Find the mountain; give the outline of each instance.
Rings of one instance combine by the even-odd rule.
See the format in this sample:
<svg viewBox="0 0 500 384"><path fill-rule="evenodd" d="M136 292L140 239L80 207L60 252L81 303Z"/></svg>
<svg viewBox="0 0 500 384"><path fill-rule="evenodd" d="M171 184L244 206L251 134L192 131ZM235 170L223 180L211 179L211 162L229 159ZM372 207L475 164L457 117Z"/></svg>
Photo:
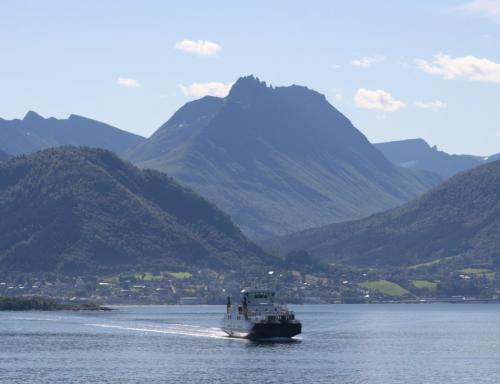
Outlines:
<svg viewBox="0 0 500 384"><path fill-rule="evenodd" d="M468 155L461 155L449 154L443 151L439 151L436 146L432 147L422 139L408 139L410 140L395 141L391 142L374 144L376 148L380 150L387 159L397 165L417 170L423 170L439 174L445 179L457 173L491 161L497 160L500 155L496 155L488 157L483 157Z"/></svg>
<svg viewBox="0 0 500 384"><path fill-rule="evenodd" d="M456 175L422 196L400 207L353 222L335 224L287 236L267 243L266 247L284 254L292 250L306 250L311 254L329 262L371 266L408 266L451 259L464 265L500 266L500 177L500 161L496 161Z"/></svg>
<svg viewBox="0 0 500 384"><path fill-rule="evenodd" d="M164 171L218 205L252 238L265 238L333 222L357 218L398 205L425 191L438 182L439 177L394 166L336 109L320 94L303 86L270 87L252 76L238 79L226 98L207 97L188 103L181 108L151 137L131 152L129 159L143 167L149 167Z"/></svg>
<svg viewBox="0 0 500 384"><path fill-rule="evenodd" d="M5 160L6 160L11 157L9 154L1 150L0 151L0 161Z"/></svg>
<svg viewBox="0 0 500 384"><path fill-rule="evenodd" d="M97 121L76 115L72 115L67 119L44 118L30 110L23 119L8 120L0 119L0 149L14 155L31 153L41 149L63 145L87 146L108 149L117 153L122 154L141 143L144 138Z"/></svg>
<svg viewBox="0 0 500 384"><path fill-rule="evenodd" d="M272 261L261 249L248 241L226 215L213 205L163 174L152 170L140 170L107 150L70 147L58 147L19 157L0 163L0 264L0 272L58 272L72 274L102 274L123 271L169 271L178 269L209 268L216 270L251 268Z"/></svg>

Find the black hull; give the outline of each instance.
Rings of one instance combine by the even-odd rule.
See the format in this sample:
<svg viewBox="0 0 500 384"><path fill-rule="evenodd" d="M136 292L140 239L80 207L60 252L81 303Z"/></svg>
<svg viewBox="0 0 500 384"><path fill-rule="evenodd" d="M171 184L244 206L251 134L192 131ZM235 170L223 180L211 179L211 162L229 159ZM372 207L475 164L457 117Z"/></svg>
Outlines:
<svg viewBox="0 0 500 384"><path fill-rule="evenodd" d="M301 333L301 323L297 322L298 323L258 323L254 325L248 337L250 339L257 340L262 339L285 338L290 338L297 335Z"/></svg>

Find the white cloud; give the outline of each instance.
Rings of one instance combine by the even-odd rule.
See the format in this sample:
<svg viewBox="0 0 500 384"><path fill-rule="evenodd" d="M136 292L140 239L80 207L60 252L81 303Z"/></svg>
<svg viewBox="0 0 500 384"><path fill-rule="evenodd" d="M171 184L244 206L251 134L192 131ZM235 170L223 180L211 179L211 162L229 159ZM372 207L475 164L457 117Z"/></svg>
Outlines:
<svg viewBox="0 0 500 384"><path fill-rule="evenodd" d="M482 16L487 17L497 22L500 22L500 0L473 0L458 6L459 9L468 13Z"/></svg>
<svg viewBox="0 0 500 384"><path fill-rule="evenodd" d="M373 64L379 63L385 60L385 57L380 55L375 55L377 56L365 56L358 59L351 60L351 64L354 66L361 67L365 68L370 66Z"/></svg>
<svg viewBox="0 0 500 384"><path fill-rule="evenodd" d="M342 91L340 88L333 88L332 90L333 94L332 99L334 102L339 102L343 100L344 98Z"/></svg>
<svg viewBox="0 0 500 384"><path fill-rule="evenodd" d="M429 74L442 76L445 79L453 79L463 77L473 81L480 81L485 82L500 83L500 64L485 58L479 58L472 56L466 56L453 58L443 53L435 54L432 62L424 60L417 60L416 63L421 70Z"/></svg>
<svg viewBox="0 0 500 384"><path fill-rule="evenodd" d="M203 56L213 56L218 54L222 50L221 46L214 42L209 40L189 40L185 39L176 43L173 48L180 50L184 52L198 55Z"/></svg>
<svg viewBox="0 0 500 384"><path fill-rule="evenodd" d="M339 102L343 100L343 95L341 93L337 93L333 95L333 99L335 102Z"/></svg>
<svg viewBox="0 0 500 384"><path fill-rule="evenodd" d="M118 85L126 87L141 87L141 85L136 79L128 78L118 78L116 82Z"/></svg>
<svg viewBox="0 0 500 384"><path fill-rule="evenodd" d="M419 108L430 110L434 112L437 112L447 107L447 103L444 102L439 100L435 100L433 101L429 101L427 102L423 101L419 101L415 102L415 106Z"/></svg>
<svg viewBox="0 0 500 384"><path fill-rule="evenodd" d="M190 85L186 86L181 84L179 86L184 95L189 96L193 96L200 97L208 95L220 97L225 97L229 92L234 82L230 82L226 84L219 82L209 82L205 83L194 83Z"/></svg>
<svg viewBox="0 0 500 384"><path fill-rule="evenodd" d="M401 101L394 99L392 95L382 90L368 90L360 87L354 97L355 104L359 108L370 109L374 109L381 110L387 112L393 112L398 110L404 107L405 103Z"/></svg>

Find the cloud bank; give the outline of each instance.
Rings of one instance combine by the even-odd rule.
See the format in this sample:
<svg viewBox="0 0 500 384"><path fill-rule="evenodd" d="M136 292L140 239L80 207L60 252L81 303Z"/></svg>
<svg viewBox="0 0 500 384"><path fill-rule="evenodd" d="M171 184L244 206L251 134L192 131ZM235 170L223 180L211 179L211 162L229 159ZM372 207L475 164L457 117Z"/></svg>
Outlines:
<svg viewBox="0 0 500 384"><path fill-rule="evenodd" d="M221 46L214 42L209 40L190 40L186 39L176 43L174 46L175 49L188 53L197 55L202 56L214 56L218 54L222 50Z"/></svg>
<svg viewBox="0 0 500 384"><path fill-rule="evenodd" d="M227 96L234 82L230 82L226 84L221 82L208 82L206 83L193 83L190 85L179 85L180 88L183 94L187 96L191 96L200 97L208 95L212 96L223 97Z"/></svg>
<svg viewBox="0 0 500 384"><path fill-rule="evenodd" d="M374 64L379 63L385 60L385 57L380 55L375 55L377 56L365 56L358 59L355 59L351 61L351 65L358 67L366 68Z"/></svg>
<svg viewBox="0 0 500 384"><path fill-rule="evenodd" d="M136 79L130 78L118 78L116 82L116 84L117 84L124 87L130 87L134 88L141 87L141 85Z"/></svg>
<svg viewBox="0 0 500 384"><path fill-rule="evenodd" d="M364 88L359 88L354 97L355 104L359 108L368 109L372 109L381 110L385 112L394 112L404 107L405 103L401 101L394 99L392 95L385 91L381 90L368 90Z"/></svg>
<svg viewBox="0 0 500 384"><path fill-rule="evenodd" d="M447 103L444 102L439 100L435 100L433 101L426 101L428 102L423 101L419 101L415 102L415 106L419 108L426 109L435 112L437 112L447 107Z"/></svg>
<svg viewBox="0 0 500 384"><path fill-rule="evenodd" d="M479 58L472 56L467 56L452 58L451 56L441 53L434 55L434 59L430 62L425 60L417 60L416 63L421 70L429 74L441 76L446 79L466 78L473 81L489 82L494 83L500 83L500 64L485 58Z"/></svg>
<svg viewBox="0 0 500 384"><path fill-rule="evenodd" d="M468 13L486 17L500 23L500 0L473 0L459 6L458 9Z"/></svg>

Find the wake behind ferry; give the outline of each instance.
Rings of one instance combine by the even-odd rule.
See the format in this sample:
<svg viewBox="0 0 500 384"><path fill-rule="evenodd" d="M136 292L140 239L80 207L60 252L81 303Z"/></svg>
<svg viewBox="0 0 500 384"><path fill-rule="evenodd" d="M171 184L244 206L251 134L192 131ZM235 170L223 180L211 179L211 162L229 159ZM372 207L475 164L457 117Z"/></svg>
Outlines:
<svg viewBox="0 0 500 384"><path fill-rule="evenodd" d="M228 297L226 313L222 321L222 330L232 337L246 338L255 340L291 338L301 333L301 322L295 318L295 314L284 305L279 305L275 304L275 292L270 290L242 290L242 300L240 304L232 305L230 296Z"/></svg>

